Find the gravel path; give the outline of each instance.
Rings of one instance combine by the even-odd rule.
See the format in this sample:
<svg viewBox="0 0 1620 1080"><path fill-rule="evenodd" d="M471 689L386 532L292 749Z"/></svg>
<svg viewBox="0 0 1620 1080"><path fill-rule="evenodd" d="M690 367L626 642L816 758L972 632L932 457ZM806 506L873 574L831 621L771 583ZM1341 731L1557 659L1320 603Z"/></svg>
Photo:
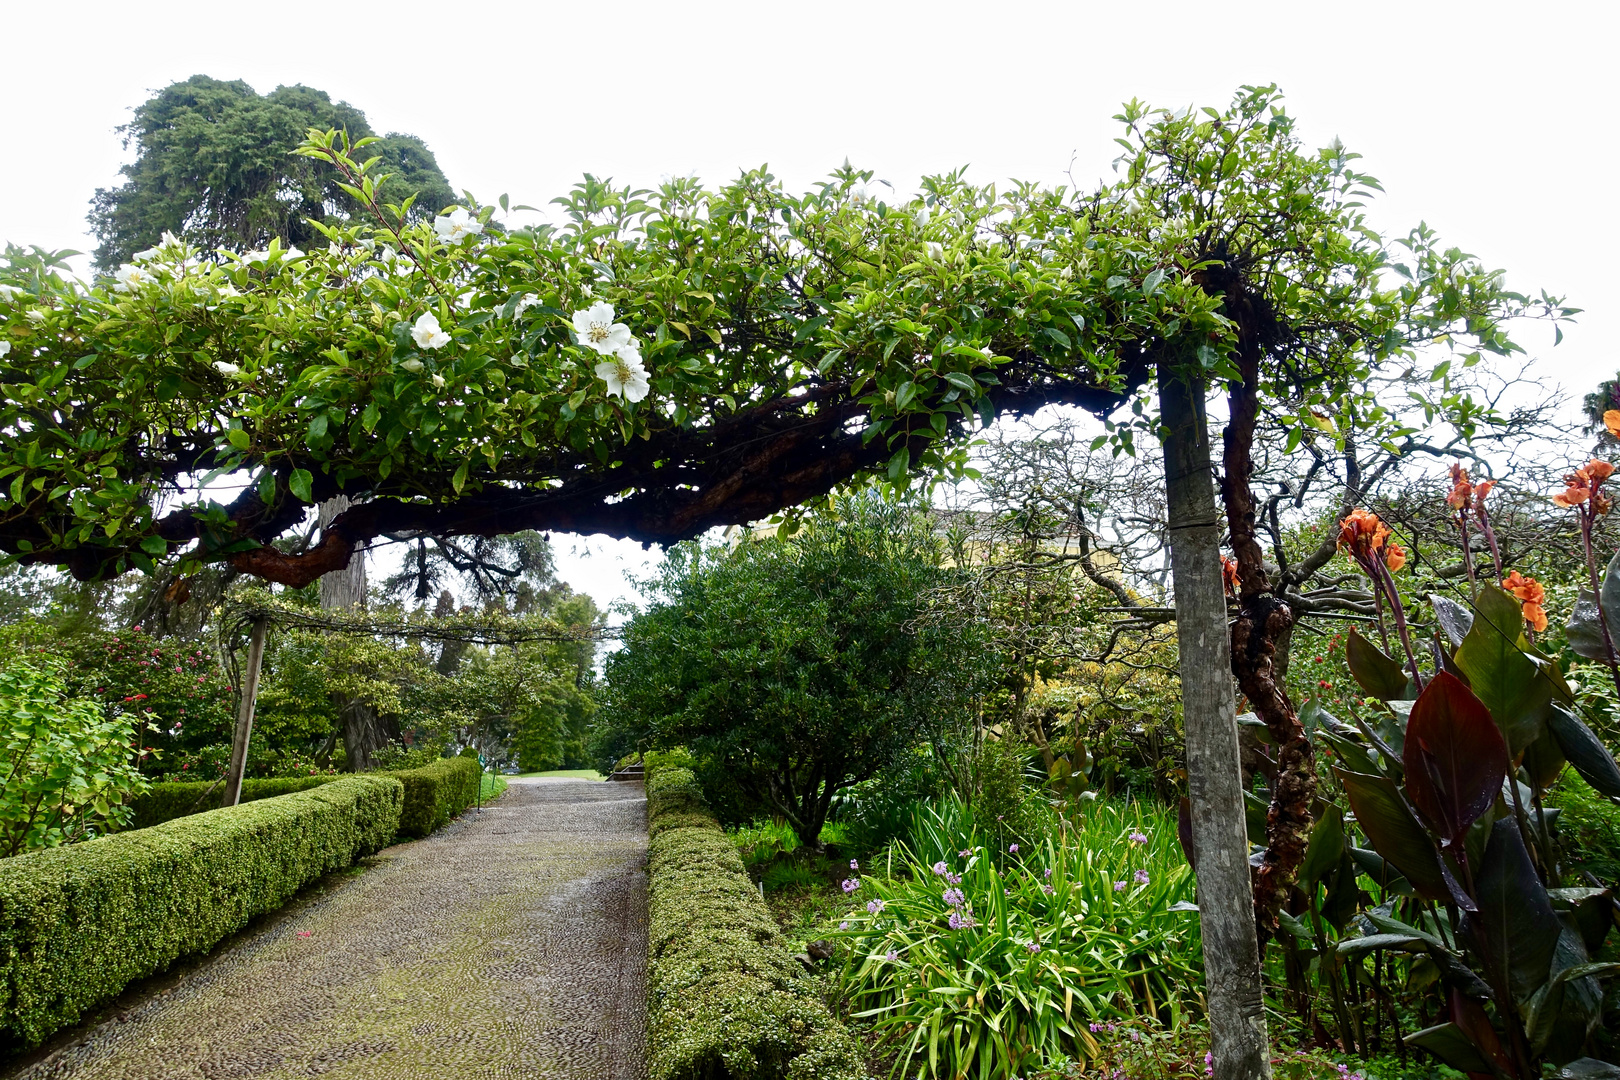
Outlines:
<svg viewBox="0 0 1620 1080"><path fill-rule="evenodd" d="M386 849L366 871L321 894L308 896L238 938L169 989L157 991L13 1075L16 1080L208 1080L323 1076L333 1080L437 1080L450 1077L576 1080L638 1080L645 1076L646 856L645 803L640 785L557 779L514 780L504 795L480 813L470 812L431 838Z"/></svg>

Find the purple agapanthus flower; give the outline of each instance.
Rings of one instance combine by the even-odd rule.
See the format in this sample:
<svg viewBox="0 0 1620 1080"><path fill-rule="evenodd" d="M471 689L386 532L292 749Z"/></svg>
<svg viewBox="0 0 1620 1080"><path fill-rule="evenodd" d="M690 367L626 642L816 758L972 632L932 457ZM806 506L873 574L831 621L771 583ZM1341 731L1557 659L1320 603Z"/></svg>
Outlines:
<svg viewBox="0 0 1620 1080"><path fill-rule="evenodd" d="M959 851L959 857L966 858L971 857L972 853L971 849L964 849Z"/></svg>
<svg viewBox="0 0 1620 1080"><path fill-rule="evenodd" d="M868 912L875 915L883 911L885 906L885 900L878 898L869 902L866 906Z"/></svg>
<svg viewBox="0 0 1620 1080"><path fill-rule="evenodd" d="M1127 882L1122 880L1113 882L1113 890L1116 892L1124 891L1127 886Z"/></svg>
<svg viewBox="0 0 1620 1080"><path fill-rule="evenodd" d="M949 906L955 907L963 903L965 899L964 895L959 888L953 888L946 889L942 895L943 901Z"/></svg>
<svg viewBox="0 0 1620 1080"><path fill-rule="evenodd" d="M1135 872L1134 878L1137 884L1142 885L1148 885L1150 882L1150 876L1145 869L1140 869Z"/></svg>
<svg viewBox="0 0 1620 1080"><path fill-rule="evenodd" d="M898 953L892 949L887 952L885 959L890 962L895 962L898 958Z"/></svg>
<svg viewBox="0 0 1620 1080"><path fill-rule="evenodd" d="M1139 845L1148 843L1149 837L1140 831L1134 831L1128 836L1131 843Z"/></svg>
<svg viewBox="0 0 1620 1080"><path fill-rule="evenodd" d="M858 879L851 878L843 880L841 884L843 890L846 894L850 894L854 892L860 887L860 883Z"/></svg>
<svg viewBox="0 0 1620 1080"><path fill-rule="evenodd" d="M934 864L932 868L932 872L937 875L945 875L948 871L946 863L942 860Z"/></svg>
<svg viewBox="0 0 1620 1080"><path fill-rule="evenodd" d="M949 885L959 885L962 879L961 875L948 872L943 876Z"/></svg>
<svg viewBox="0 0 1620 1080"><path fill-rule="evenodd" d="M1009 846L1008 851L1014 854L1018 853L1019 849L1019 845L1015 843Z"/></svg>
<svg viewBox="0 0 1620 1080"><path fill-rule="evenodd" d="M859 871L859 864L857 859L851 859L849 865L850 869L853 871Z"/></svg>
<svg viewBox="0 0 1620 1080"><path fill-rule="evenodd" d="M1042 884L1041 888L1045 894L1050 896L1055 894L1055 888L1049 884Z"/></svg>
<svg viewBox="0 0 1620 1080"><path fill-rule="evenodd" d="M976 923L970 914L965 914L953 910L948 920L948 924L952 930L959 930L973 927Z"/></svg>

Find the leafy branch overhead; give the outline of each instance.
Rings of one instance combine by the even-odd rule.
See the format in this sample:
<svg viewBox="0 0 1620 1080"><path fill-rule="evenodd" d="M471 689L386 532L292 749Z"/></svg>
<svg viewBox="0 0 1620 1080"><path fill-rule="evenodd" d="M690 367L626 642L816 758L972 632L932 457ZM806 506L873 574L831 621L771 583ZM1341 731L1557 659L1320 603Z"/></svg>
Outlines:
<svg viewBox="0 0 1620 1080"><path fill-rule="evenodd" d="M1142 388L1159 360L1200 364L1218 378L1232 378L1237 330L1225 291L1238 276L1252 284L1244 302L1266 313L1264 389L1271 407L1297 417L1301 439L1342 438L1322 421L1371 365L1439 342L1466 366L1484 352L1513 352L1501 321L1528 313L1567 317L1571 309L1505 291L1498 275L1424 229L1391 241L1366 227L1359 202L1375 185L1342 149L1303 150L1273 88L1245 88L1228 110L1176 115L1128 105L1120 179L1089 194L1019 183L1007 191L968 183L959 172L925 179L920 195L889 205L864 173L848 168L796 196L760 170L712 191L686 178L643 192L588 178L560 200L562 226L497 228L496 207L473 204L418 222L411 199L387 204L388 184L368 140L312 131L299 153L332 166L358 210L346 220L310 223L327 245L222 255L168 239L88 289L65 278L59 257L9 248L0 277L0 550L93 580L179 553L297 586L347 562L354 546L381 535L488 536L527 529L571 529L666 543L785 510L863 476L904 487L914 474L960 474L966 433L1001 413L1026 414L1050 402L1134 412L1112 435L1124 452L1157 427ZM355 501L307 551L289 555L269 545L301 523L310 504L343 493ZM1444 363L1424 390L1435 414L1475 423L1472 402L1450 392Z"/></svg>

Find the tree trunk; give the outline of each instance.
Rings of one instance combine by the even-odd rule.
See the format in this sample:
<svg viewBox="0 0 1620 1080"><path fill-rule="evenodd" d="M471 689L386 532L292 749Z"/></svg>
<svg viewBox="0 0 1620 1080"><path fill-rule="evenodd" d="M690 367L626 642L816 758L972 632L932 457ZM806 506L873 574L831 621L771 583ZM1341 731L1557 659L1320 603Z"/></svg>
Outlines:
<svg viewBox="0 0 1620 1080"><path fill-rule="evenodd" d="M237 723L233 734L232 753L220 806L225 807L238 805L251 735L268 623L268 619L260 618L252 623L248 658L240 690L241 698Z"/></svg>
<svg viewBox="0 0 1620 1080"><path fill-rule="evenodd" d="M1253 883L1255 918L1262 939L1272 933L1305 857L1311 831L1316 782L1314 751L1284 686L1284 668L1277 663L1279 648L1286 654L1293 627L1293 611L1275 592L1266 572L1256 524L1257 508L1250 481L1253 470L1252 448L1260 404L1260 347L1255 311L1244 295L1229 289L1225 306L1239 328L1239 345L1233 356L1242 379L1229 387L1229 422L1224 432L1222 493L1237 571L1239 609L1231 631L1233 670L1238 686L1258 718L1265 723L1276 751L1276 767L1266 828L1267 845Z"/></svg>
<svg viewBox="0 0 1620 1080"><path fill-rule="evenodd" d="M1167 432L1164 456L1193 843L1216 1080L1269 1080L1271 1073L1262 998L1262 983L1249 868L1217 513L1201 375L1179 373L1168 361L1160 361L1158 379L1162 420Z"/></svg>
<svg viewBox="0 0 1620 1080"><path fill-rule="evenodd" d="M382 724L369 704L359 698L342 696L337 702L341 719L348 769L357 772L369 770L373 764L373 756L387 739ZM367 580L364 548L356 548L347 567L323 575L319 581L320 604L324 610L347 611L365 607L367 593ZM338 496L320 504L317 519L323 532L332 520L349 508L350 502L345 496Z"/></svg>

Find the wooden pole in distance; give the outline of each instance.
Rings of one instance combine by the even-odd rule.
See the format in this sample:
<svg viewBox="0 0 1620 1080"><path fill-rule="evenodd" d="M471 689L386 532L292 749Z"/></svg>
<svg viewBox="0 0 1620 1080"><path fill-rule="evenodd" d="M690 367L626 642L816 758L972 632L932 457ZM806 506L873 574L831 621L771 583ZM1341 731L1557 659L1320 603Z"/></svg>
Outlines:
<svg viewBox="0 0 1620 1080"><path fill-rule="evenodd" d="M231 759L221 807L238 806L254 716L256 698L269 618L262 616L253 621L247 665L241 690L241 702L233 739Z"/></svg>

